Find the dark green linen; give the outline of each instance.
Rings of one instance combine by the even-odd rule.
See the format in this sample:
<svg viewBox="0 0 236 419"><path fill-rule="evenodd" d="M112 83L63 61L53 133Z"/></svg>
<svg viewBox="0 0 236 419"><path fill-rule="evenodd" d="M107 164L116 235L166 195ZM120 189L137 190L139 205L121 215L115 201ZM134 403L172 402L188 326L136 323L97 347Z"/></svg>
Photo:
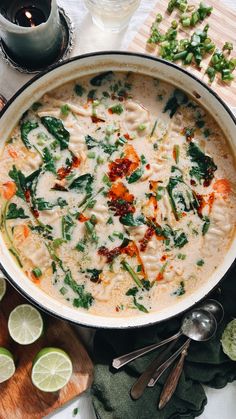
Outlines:
<svg viewBox="0 0 236 419"><path fill-rule="evenodd" d="M217 388L221 388L236 379L236 362L232 362L222 351L220 340L223 331L226 325L236 314L236 266L228 274L218 289L209 296L221 301L225 309L225 317L218 329L216 336L208 342L204 343L192 342L177 389L173 397L163 410L159 411L157 407L163 384L169 372L164 373L155 388L147 388L142 397L136 401L131 400L129 393L131 387L140 374L157 355L158 351L154 352L136 360L124 367L119 371L114 370L111 366L112 359L124 353L158 341L171 335L179 329L181 318L174 318L155 326L131 330L120 331L114 330L107 331L103 330L97 332L95 337L94 348L95 377L92 389L93 402L98 418L103 419L193 419L202 413L207 402L205 393L202 384Z"/></svg>

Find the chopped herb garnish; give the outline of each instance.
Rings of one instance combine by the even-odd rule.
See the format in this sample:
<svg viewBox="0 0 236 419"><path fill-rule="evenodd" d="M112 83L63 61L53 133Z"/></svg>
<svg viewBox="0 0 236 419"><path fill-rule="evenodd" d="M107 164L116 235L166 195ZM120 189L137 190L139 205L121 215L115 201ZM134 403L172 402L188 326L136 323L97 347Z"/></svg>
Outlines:
<svg viewBox="0 0 236 419"><path fill-rule="evenodd" d="M70 107L66 104L65 104L63 105L62 105L60 109L62 116L66 117L68 116L70 111Z"/></svg>
<svg viewBox="0 0 236 419"><path fill-rule="evenodd" d="M142 288L142 283L138 276L135 272L131 267L128 262L127 262L123 260L122 262L121 260L121 264L124 269L128 272L133 279L137 285L138 287Z"/></svg>
<svg viewBox="0 0 236 419"><path fill-rule="evenodd" d="M120 115L124 110L123 106L120 104L116 104L118 105L114 105L108 109L114 114L116 114Z"/></svg>
<svg viewBox="0 0 236 419"><path fill-rule="evenodd" d="M203 266L205 262L203 261L205 260L201 259L196 262L197 266L201 267L202 266Z"/></svg>
<svg viewBox="0 0 236 419"><path fill-rule="evenodd" d="M33 275L37 278L41 277L42 276L42 272L40 268L36 267L32 270Z"/></svg>

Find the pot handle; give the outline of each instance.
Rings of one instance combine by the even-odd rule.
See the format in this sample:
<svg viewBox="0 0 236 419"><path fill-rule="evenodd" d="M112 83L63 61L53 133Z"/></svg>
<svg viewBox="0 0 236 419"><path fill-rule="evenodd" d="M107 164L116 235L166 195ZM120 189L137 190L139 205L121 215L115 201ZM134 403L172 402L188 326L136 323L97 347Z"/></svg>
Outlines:
<svg viewBox="0 0 236 419"><path fill-rule="evenodd" d="M0 112L6 104L7 103L7 99L1 94L0 95Z"/></svg>

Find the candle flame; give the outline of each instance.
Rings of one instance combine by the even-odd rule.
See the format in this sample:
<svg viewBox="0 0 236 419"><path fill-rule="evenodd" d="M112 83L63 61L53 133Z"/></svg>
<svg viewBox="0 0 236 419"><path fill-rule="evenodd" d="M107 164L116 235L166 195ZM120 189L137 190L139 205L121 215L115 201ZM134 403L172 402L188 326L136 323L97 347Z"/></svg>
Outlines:
<svg viewBox="0 0 236 419"><path fill-rule="evenodd" d="M28 19L31 19L32 18L32 14L28 11L27 12L26 10L25 15Z"/></svg>

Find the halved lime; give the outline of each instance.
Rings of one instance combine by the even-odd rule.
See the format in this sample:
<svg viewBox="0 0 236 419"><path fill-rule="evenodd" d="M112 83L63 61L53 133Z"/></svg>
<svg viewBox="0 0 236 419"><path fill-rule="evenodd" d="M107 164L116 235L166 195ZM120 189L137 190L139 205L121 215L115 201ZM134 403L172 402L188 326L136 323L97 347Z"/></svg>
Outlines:
<svg viewBox="0 0 236 419"><path fill-rule="evenodd" d="M69 381L71 377L73 368L72 363L70 358L66 352L62 350L57 348L49 347L41 350L36 356L33 364L32 373L32 381L35 386L42 391L47 392L54 392L59 390L63 388Z"/></svg>
<svg viewBox="0 0 236 419"><path fill-rule="evenodd" d="M30 344L34 342L41 336L43 329L43 322L42 317L38 310L28 304L24 304L16 307L10 314L8 322L8 328L10 335L14 341L22 345L26 345Z"/></svg>
<svg viewBox="0 0 236 419"><path fill-rule="evenodd" d="M6 381L14 375L15 371L15 366L13 357L10 351L2 347L0 347L0 383L2 383Z"/></svg>
<svg viewBox="0 0 236 419"><path fill-rule="evenodd" d="M0 301L2 300L6 292L6 282L4 277L0 277Z"/></svg>

